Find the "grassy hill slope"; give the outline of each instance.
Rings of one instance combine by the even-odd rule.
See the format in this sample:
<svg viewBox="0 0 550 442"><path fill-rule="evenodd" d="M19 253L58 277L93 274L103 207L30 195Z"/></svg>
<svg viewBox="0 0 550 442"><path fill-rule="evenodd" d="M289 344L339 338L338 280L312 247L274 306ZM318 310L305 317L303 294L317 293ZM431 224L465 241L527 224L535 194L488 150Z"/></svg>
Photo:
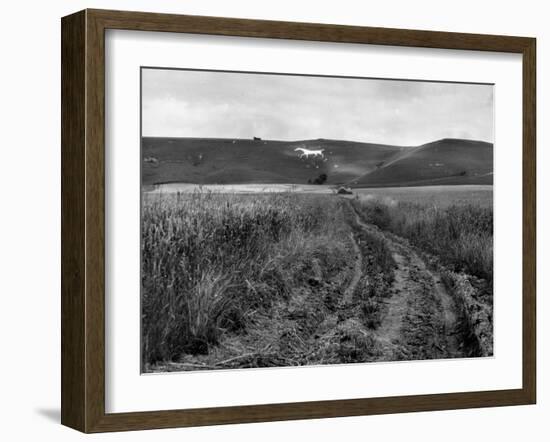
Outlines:
<svg viewBox="0 0 550 442"><path fill-rule="evenodd" d="M404 151L384 163L374 170L367 172L359 178L351 180L350 184L355 187L380 187L430 185L457 184L493 184L493 144L484 142L458 139L443 139Z"/></svg>
<svg viewBox="0 0 550 442"><path fill-rule="evenodd" d="M287 183L304 184L314 180L322 174L327 176L326 184L340 184L347 183L354 187L384 187L430 185L493 184L493 144L484 142L458 139L443 139L416 147L407 147L324 139L293 141L191 138L157 138L145 137L142 141L142 185L149 185L176 182L202 184L268 184ZM302 158L296 148L315 150L323 149L323 156Z"/></svg>
<svg viewBox="0 0 550 442"><path fill-rule="evenodd" d="M324 139L297 141L252 140L244 139L170 138L153 138L145 137L142 141L142 181L144 185L175 182L203 184L290 183L305 183L316 178L321 174L327 174L327 184L345 183L364 174L406 149L402 147ZM300 158L300 153L293 150L300 147L312 150L324 149L324 157Z"/></svg>

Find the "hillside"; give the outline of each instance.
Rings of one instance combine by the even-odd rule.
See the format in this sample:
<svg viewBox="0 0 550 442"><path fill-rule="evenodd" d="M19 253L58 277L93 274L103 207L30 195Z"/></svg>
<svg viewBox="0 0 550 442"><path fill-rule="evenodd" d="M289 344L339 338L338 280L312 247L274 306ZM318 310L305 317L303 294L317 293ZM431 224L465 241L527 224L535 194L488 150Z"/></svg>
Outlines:
<svg viewBox="0 0 550 442"><path fill-rule="evenodd" d="M142 142L142 185L148 185L178 182L200 184L266 184L289 183L304 184L313 181L323 174L327 176L326 184L340 184L347 183L354 187L376 187L457 184L492 184L493 160L493 145L485 142L454 139L444 139L416 147L407 147L324 139L291 141L236 139L182 138L159 138L143 137ZM322 150L322 154L305 156L295 148L315 151Z"/></svg>
<svg viewBox="0 0 550 442"><path fill-rule="evenodd" d="M375 168L381 163L406 149L402 147L324 139L297 141L284 141L237 139L179 138L146 138L142 139L142 184L147 185L174 182L205 184L289 183L306 183L314 180L322 174L327 174L327 184L345 183ZM304 157L296 148L315 150L323 149L323 155Z"/></svg>
<svg viewBox="0 0 550 442"><path fill-rule="evenodd" d="M351 180L350 184L354 187L379 187L458 184L493 184L493 144L484 142L456 139L443 139L404 151L397 155L374 170L367 172L357 179Z"/></svg>

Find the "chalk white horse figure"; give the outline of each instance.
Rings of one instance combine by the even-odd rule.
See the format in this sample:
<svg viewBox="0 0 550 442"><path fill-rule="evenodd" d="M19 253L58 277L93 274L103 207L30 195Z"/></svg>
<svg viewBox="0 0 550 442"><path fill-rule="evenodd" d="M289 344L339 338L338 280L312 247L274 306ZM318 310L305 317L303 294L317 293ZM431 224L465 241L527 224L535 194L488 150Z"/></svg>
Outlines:
<svg viewBox="0 0 550 442"><path fill-rule="evenodd" d="M318 156L323 157L325 157L323 153L324 149L314 150L312 150L304 148L297 148L293 150L296 151L301 151L300 158L304 157L309 158L310 155L314 157Z"/></svg>

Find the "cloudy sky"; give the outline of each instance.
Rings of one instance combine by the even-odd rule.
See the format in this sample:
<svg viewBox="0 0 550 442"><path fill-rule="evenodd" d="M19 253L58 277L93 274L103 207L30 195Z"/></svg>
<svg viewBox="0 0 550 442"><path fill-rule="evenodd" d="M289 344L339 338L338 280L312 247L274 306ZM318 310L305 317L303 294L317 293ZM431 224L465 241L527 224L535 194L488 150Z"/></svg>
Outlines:
<svg viewBox="0 0 550 442"><path fill-rule="evenodd" d="M444 83L281 75L230 73L201 71L142 69L142 128L144 136L245 138L260 137L266 139L293 140L324 138L403 145L417 145L447 137L473 139L493 142L493 87L489 85L460 84Z"/></svg>

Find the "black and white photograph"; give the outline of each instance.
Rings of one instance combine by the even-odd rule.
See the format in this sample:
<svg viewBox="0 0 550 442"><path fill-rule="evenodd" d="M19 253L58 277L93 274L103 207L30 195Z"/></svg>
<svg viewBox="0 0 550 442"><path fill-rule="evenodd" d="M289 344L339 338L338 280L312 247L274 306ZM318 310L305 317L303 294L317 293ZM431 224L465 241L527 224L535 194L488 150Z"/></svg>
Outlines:
<svg viewBox="0 0 550 442"><path fill-rule="evenodd" d="M3 3L2 136L2 290L3 296L0 442L25 441L90 442L188 441L257 442L368 440L418 442L548 442L550 385L541 374L550 370L550 296L540 296L550 290L550 133L550 29L545 2L462 2L453 8L439 1L340 2L223 0L156 1L25 0Z"/></svg>
<svg viewBox="0 0 550 442"><path fill-rule="evenodd" d="M494 84L421 80L369 78L143 67L141 76L141 373L283 367L493 357L493 202Z"/></svg>

